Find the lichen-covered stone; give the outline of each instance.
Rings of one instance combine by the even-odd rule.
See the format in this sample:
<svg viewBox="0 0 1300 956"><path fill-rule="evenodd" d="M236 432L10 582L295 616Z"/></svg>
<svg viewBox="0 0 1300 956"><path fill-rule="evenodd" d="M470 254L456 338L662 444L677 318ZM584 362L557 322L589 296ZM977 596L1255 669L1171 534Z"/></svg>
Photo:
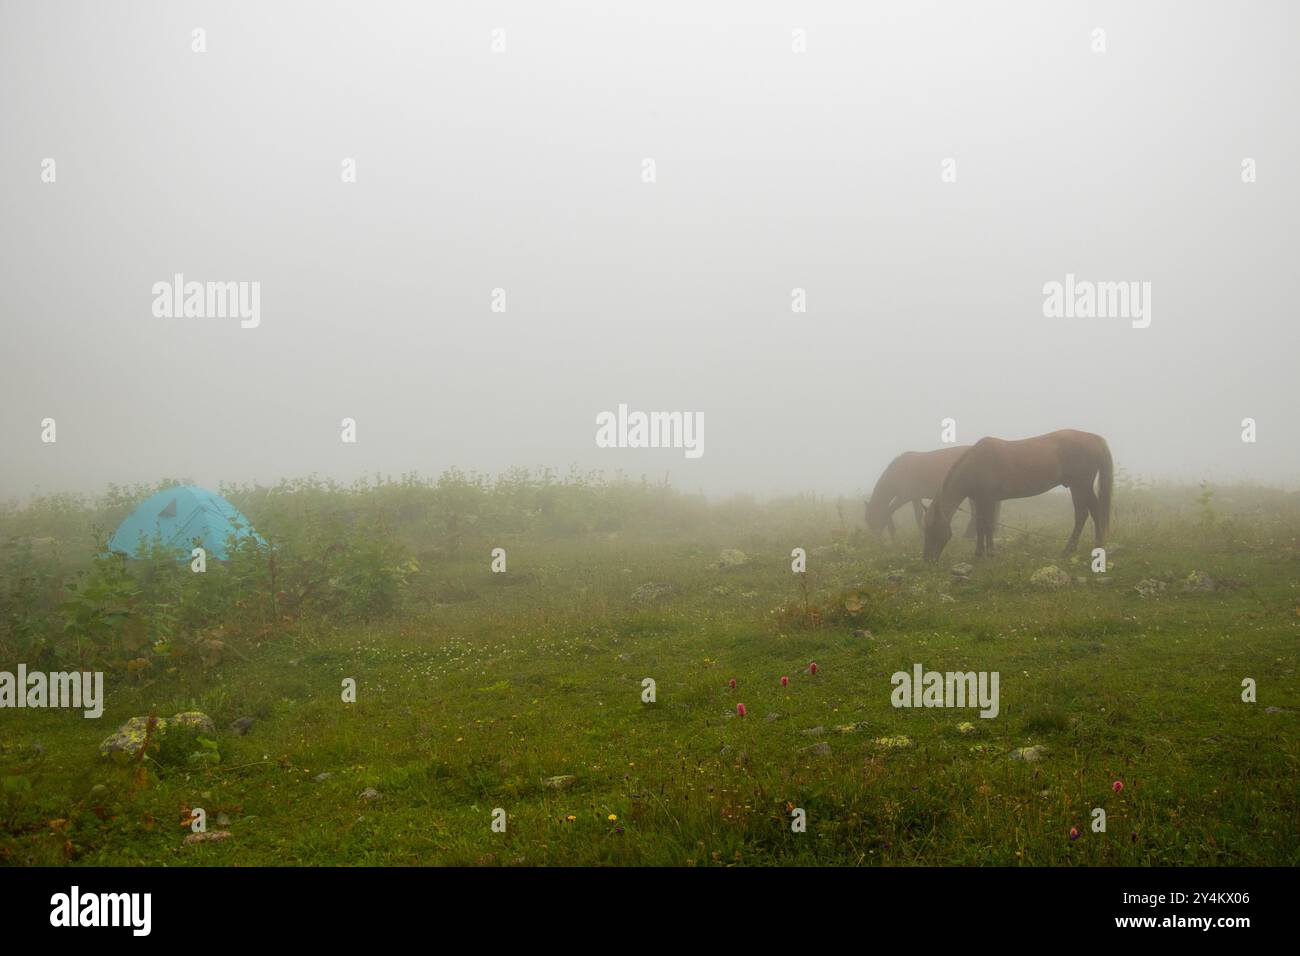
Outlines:
<svg viewBox="0 0 1300 956"><path fill-rule="evenodd" d="M99 745L101 755L108 756L117 753L134 756L144 744L147 733L149 717L131 717ZM215 725L211 718L198 711L178 713L170 718L158 718L153 733L154 740L160 739L171 729L192 729L201 733L215 734Z"/></svg>

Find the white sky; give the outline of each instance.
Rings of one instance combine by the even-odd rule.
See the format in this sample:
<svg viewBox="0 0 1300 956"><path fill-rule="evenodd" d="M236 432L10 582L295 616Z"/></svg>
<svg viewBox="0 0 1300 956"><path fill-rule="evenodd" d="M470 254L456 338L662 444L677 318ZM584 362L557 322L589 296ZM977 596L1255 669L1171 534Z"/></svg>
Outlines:
<svg viewBox="0 0 1300 956"><path fill-rule="evenodd" d="M1296 397L1300 140L1296 4L953 2L320 3L1 2L0 18L0 496L188 476L206 485L318 473L346 480L366 474L547 465L646 474L706 492L861 491L898 451L937 447L941 418L955 417L960 442L1077 427L1106 435L1119 465L1144 476L1296 484L1300 463ZM596 449L595 415L618 407L703 412L706 451ZM190 280L261 282L261 327L249 330L232 318L154 318L152 286L180 271ZM1042 286L1070 272L1082 280L1151 282L1152 322L1044 318ZM341 418L358 420L357 444L340 442ZM340 182L342 158L357 159L358 183ZM807 289L808 313L791 313L792 288ZM1245 416L1258 420L1258 443L1239 440ZM57 444L40 442L43 418L57 419ZM1256 159L1258 182L1241 183L1242 158ZM207 53L191 52L192 28L207 30ZM791 53L792 29L807 30L807 53ZM495 287L507 290L507 313L489 311ZM40 181L45 157L57 160L57 183ZM957 183L940 182L946 157L956 159ZM657 183L640 181L645 157L656 160ZM506 53L492 53L492 29L505 29ZM1105 30L1106 53L1091 52L1096 27Z"/></svg>

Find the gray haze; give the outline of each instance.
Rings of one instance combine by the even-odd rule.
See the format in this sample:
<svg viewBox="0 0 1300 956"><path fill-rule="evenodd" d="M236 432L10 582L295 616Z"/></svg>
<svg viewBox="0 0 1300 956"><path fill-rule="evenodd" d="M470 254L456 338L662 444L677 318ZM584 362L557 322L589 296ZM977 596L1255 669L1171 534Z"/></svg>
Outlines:
<svg viewBox="0 0 1300 956"><path fill-rule="evenodd" d="M1300 142L1296 4L953 2L322 3L22 2L0 3L0 439L0 496L71 490L184 475L209 485L313 474L335 477L548 465L643 474L704 492L861 491L898 451L938 447L941 418L955 417L959 442L1077 427L1106 435L1120 467L1148 477L1297 483L1296 396ZM635 409L703 412L705 455L595 447L595 415L622 402ZM188 280L261 282L261 326L243 330L237 318L154 318L152 285L178 273ZM1126 318L1044 318L1043 286L1070 273L1082 280L1151 282L1151 327L1136 330ZM357 419L358 443L340 442L342 418ZM1242 418L1258 420L1258 443L1240 441ZM807 289L808 312L791 313L793 288ZM343 158L356 158L357 183L340 182ZM207 53L191 52L191 29L206 29ZM40 442L44 418L57 420L57 444ZM491 312L492 289L506 289L507 312ZM807 53L792 53L793 29L807 30ZM43 159L57 160L57 182L41 182ZM1258 182L1241 182L1245 157L1257 161ZM644 158L656 161L657 183L642 183ZM492 52L492 29L505 29L506 52ZM957 182L940 182L947 157L956 160ZM1106 53L1091 52L1096 27L1105 29Z"/></svg>

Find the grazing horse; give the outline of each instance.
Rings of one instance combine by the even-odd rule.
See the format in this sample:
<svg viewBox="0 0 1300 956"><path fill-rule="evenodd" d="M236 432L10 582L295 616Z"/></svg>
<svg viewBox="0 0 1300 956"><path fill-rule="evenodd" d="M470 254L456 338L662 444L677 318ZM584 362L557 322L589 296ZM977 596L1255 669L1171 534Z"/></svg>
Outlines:
<svg viewBox="0 0 1300 956"><path fill-rule="evenodd" d="M919 528L924 529L922 500L936 497L949 468L972 446L952 446L928 452L905 452L894 459L880 476L866 504L866 524L871 533L879 534L887 528L892 539L897 536L891 515L910 501ZM965 537L976 537L976 526L973 517L965 533Z"/></svg>
<svg viewBox="0 0 1300 956"><path fill-rule="evenodd" d="M930 561L937 559L952 536L951 519L964 499L971 499L977 530L976 555L981 556L991 549L995 507L1002 500L1035 496L1061 485L1071 490L1075 513L1075 526L1063 552L1066 556L1074 550L1089 514L1092 518L1097 545L1103 544L1109 523L1113 482L1113 463L1109 448L1102 436L1075 430L1062 430L1019 441L1009 441L987 437L975 443L948 471L941 489L926 514L924 532L924 558ZM1098 478L1098 490L1094 494L1093 481Z"/></svg>

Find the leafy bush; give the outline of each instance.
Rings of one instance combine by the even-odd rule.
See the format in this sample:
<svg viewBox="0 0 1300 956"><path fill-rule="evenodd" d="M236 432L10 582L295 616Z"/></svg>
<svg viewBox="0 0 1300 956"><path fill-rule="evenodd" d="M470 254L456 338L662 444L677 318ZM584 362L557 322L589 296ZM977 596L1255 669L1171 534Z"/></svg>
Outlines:
<svg viewBox="0 0 1300 956"><path fill-rule="evenodd" d="M52 650L49 636L55 622L56 607L62 584L62 573L53 557L38 554L30 539L9 539L0 558L0 659L21 658L30 662L39 662L48 657Z"/></svg>
<svg viewBox="0 0 1300 956"><path fill-rule="evenodd" d="M96 669L125 665L126 660L136 657L148 642L146 621L135 612L141 593L139 583L127 570L125 557L117 555L96 558L91 570L79 581L67 585L68 597L57 609L63 625L56 649L61 660L75 660L78 668L92 667Z"/></svg>

